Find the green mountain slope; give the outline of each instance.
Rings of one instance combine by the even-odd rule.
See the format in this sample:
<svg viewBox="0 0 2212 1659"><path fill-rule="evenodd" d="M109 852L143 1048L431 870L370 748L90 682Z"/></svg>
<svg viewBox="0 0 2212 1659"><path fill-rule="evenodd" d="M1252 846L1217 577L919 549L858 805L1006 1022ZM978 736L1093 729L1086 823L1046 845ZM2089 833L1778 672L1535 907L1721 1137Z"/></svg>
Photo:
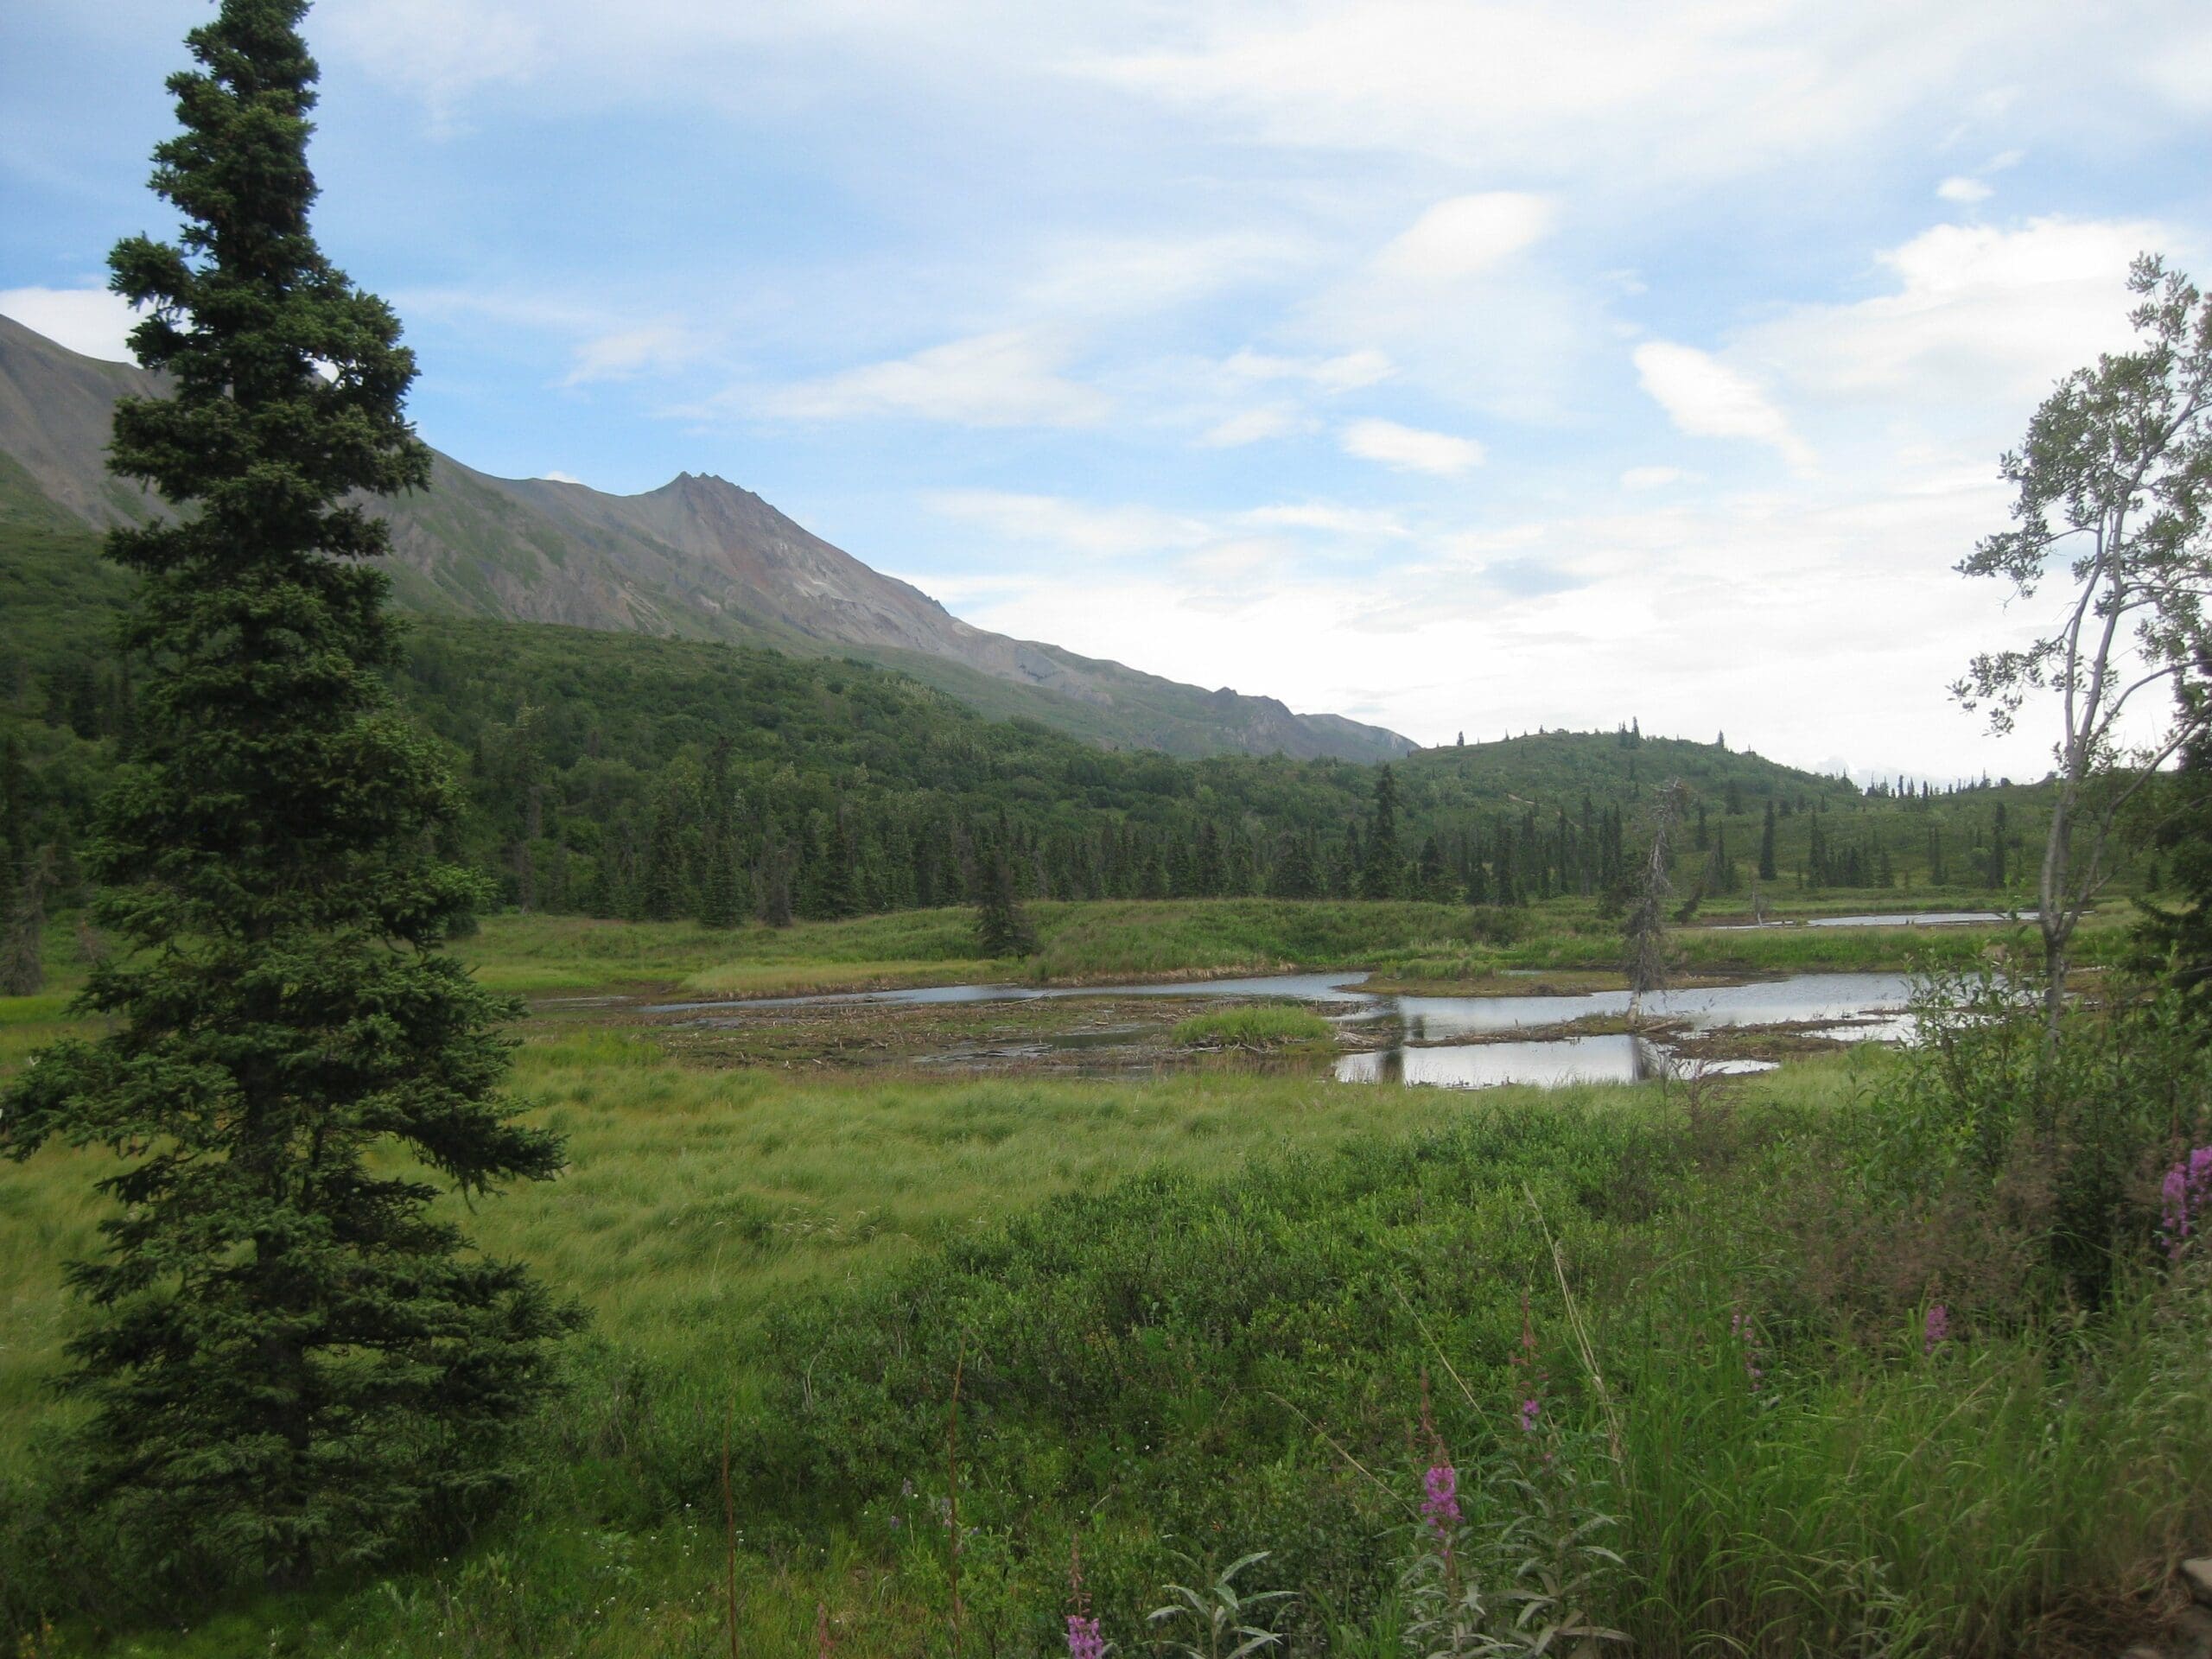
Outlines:
<svg viewBox="0 0 2212 1659"><path fill-rule="evenodd" d="M1339 760L1107 751L1031 718L990 719L955 694L867 659L538 624L419 617L394 686L404 707L448 744L472 801L455 847L515 902L610 914L684 916L729 872L747 906L832 915L964 900L980 861L995 849L1014 858L1027 891L1066 898L1352 891L1371 856L1377 768ZM1755 874L1766 812L1776 812L1777 884L1853 889L2010 888L2041 819L2038 791L2005 788L1897 802L1719 746L1617 734L1550 734L1418 753L1392 767L1401 802L1395 887L1408 895L1513 902L1600 890L1619 879L1642 806L1658 783L1680 778L1693 792L1676 864L1681 883L1740 893ZM12 838L70 847L82 836L97 787L132 724L130 679L109 645L129 588L84 532L0 526L0 731L13 747Z"/></svg>
<svg viewBox="0 0 2212 1659"><path fill-rule="evenodd" d="M371 505L391 524L396 597L404 607L429 614L552 623L870 658L894 664L995 714L1027 715L1106 746L1199 755L1225 752L1386 760L1412 747L1395 734L1332 715L1300 716L1274 699L1185 685L1110 663L970 627L912 586L884 575L799 526L759 497L719 479L687 474L639 496L615 497L560 480L494 479L441 454L429 491ZM0 316L0 523L109 526L155 511L146 496L107 477L104 452L115 399L124 395L160 395L160 380L130 366L83 358Z"/></svg>

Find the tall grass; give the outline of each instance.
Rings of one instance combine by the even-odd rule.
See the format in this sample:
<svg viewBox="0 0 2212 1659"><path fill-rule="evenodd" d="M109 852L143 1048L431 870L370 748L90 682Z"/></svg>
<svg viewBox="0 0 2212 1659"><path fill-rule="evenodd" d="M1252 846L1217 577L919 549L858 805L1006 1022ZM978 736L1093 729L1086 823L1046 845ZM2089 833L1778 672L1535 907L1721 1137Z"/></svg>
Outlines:
<svg viewBox="0 0 2212 1659"><path fill-rule="evenodd" d="M99 1548L54 1504L48 1453L69 1416L41 1390L72 1323L58 1262L92 1248L100 1156L50 1149L0 1178L0 1610L61 1609L67 1652L669 1656L722 1649L719 1463L725 1423L735 1427L741 1641L752 1654L811 1653L820 1601L837 1651L857 1658L945 1653L945 1393L959 1365L968 1652L1041 1652L1055 1639L1073 1532L1108 1635L1135 1652L1152 1592L1176 1560L1270 1550L1265 1586L1302 1592L1284 1627L1299 1651L1390 1651L1425 1439L1423 1371L1436 1435L1468 1466L1518 1446L1524 1309L1561 1446L1620 1445L1592 1473L1628 1564L1602 1614L1649 1654L2050 1654L2125 1643L2174 1553L2212 1535L2212 1401L2201 1372L2212 1306L2202 1265L2129 1262L2098 1304L1993 1300L1931 1344L1918 1306L1839 1281L1822 1240L1843 1215L1904 1273L1940 1215L1845 1190L1888 1135L1905 1063L1870 1052L1803 1063L1688 1103L1675 1086L1451 1094L1216 1071L1128 1082L698 1070L632 1030L552 1027L522 1050L516 1086L573 1153L563 1180L480 1204L471 1230L590 1305L595 1326L567 1357L572 1389L541 1423L538 1471L523 1501L450 1560L430 1554L301 1596L253 1596L164 1619L100 1579ZM576 952L594 974L623 955L668 972L698 940L675 928ZM559 931L532 919L485 950L558 959ZM1570 1336L1569 1288L1607 1383L1602 1401ZM51 1027L62 1010L42 1002L0 1032ZM852 962L881 942L853 923Z"/></svg>
<svg viewBox="0 0 2212 1659"><path fill-rule="evenodd" d="M1333 1044L1334 1030L1328 1021L1310 1009L1276 1003L1247 1005L1191 1017L1178 1023L1170 1032L1170 1040L1179 1046L1195 1047L1227 1047L1244 1049L1325 1048Z"/></svg>

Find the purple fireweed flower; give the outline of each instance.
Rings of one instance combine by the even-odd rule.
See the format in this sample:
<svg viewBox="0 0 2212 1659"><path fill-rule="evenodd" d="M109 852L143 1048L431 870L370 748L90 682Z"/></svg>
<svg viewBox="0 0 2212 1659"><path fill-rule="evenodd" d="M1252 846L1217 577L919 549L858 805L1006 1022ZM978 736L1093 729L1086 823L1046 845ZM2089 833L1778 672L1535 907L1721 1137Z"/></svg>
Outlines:
<svg viewBox="0 0 2212 1659"><path fill-rule="evenodd" d="M1070 1659L1103 1659L1105 1646L1097 1619L1071 1612L1066 1618L1067 1643Z"/></svg>
<svg viewBox="0 0 2212 1659"><path fill-rule="evenodd" d="M1939 1303L1931 1306L1925 1315L1923 1329L1923 1354L1931 1354L1950 1337L1948 1306Z"/></svg>
<svg viewBox="0 0 2212 1659"><path fill-rule="evenodd" d="M2162 1185L2162 1233L2169 1256L2178 1256L2201 1213L2212 1206L2212 1147L2197 1147L2170 1168Z"/></svg>
<svg viewBox="0 0 2212 1659"><path fill-rule="evenodd" d="M1421 1509L1422 1518L1441 1536L1446 1535L1450 1527L1461 1522L1461 1515L1456 1496L1456 1468L1447 1464L1440 1464L1428 1468L1424 1478L1425 1495Z"/></svg>
<svg viewBox="0 0 2212 1659"><path fill-rule="evenodd" d="M1520 1425L1523 1432L1533 1433L1538 1427L1541 1411L1541 1402L1536 1397L1529 1397L1523 1400L1520 1408Z"/></svg>

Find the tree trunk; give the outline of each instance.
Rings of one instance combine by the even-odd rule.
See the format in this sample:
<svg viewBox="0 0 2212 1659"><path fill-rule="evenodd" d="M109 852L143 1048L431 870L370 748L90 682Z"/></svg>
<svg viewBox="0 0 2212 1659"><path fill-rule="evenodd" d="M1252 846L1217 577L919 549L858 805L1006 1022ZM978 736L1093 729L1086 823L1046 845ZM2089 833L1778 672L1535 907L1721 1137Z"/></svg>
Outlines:
<svg viewBox="0 0 2212 1659"><path fill-rule="evenodd" d="M2063 782L2055 798L2039 883L2039 927L2044 944L2044 1056L2046 1065L2056 1056L2063 1008L2068 953L2075 916L2067 892L2070 880L2071 807L2080 780L2071 776ZM2069 771L2073 769L2074 757L2069 753Z"/></svg>

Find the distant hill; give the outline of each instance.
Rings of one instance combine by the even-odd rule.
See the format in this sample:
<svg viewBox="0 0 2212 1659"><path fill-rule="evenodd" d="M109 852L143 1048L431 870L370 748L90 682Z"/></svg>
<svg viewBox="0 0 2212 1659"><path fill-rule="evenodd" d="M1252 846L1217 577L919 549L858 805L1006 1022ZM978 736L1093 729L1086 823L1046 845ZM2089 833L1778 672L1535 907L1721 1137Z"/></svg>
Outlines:
<svg viewBox="0 0 2212 1659"><path fill-rule="evenodd" d="M1028 892L1058 897L1192 897L1300 891L1342 896L1363 887L1379 769L1342 760L1107 751L1031 720L994 720L909 676L864 661L602 630L429 615L415 620L394 686L404 709L448 747L469 803L452 848L515 903L609 915L696 915L716 859L734 862L747 909L774 888L803 916L961 901L986 849L1007 849ZM1404 892L1498 904L1599 891L1621 877L1653 788L1677 777L1692 791L1676 859L1678 881L1724 901L1751 880L1768 807L1776 811L1778 880L1869 904L1875 890L2017 893L2047 791L2010 787L1900 801L1712 744L1608 733L1558 733L1415 753L1395 763ZM130 579L98 557L90 531L0 526L0 836L56 847L66 882L120 736L131 729L134 690L112 645ZM733 799L735 816L717 830L708 803ZM729 793L707 784L719 765Z"/></svg>
<svg viewBox="0 0 2212 1659"><path fill-rule="evenodd" d="M1631 734L1552 731L1495 741L1417 750L1401 768L1402 791L1411 811L1445 808L1489 811L1573 807L1586 795L1599 803L1635 798L1653 786L1677 779L1711 809L1726 804L1731 792L1756 810L1769 797L1833 804L1856 801L1861 791L1847 779L1811 773L1719 745Z"/></svg>
<svg viewBox="0 0 2212 1659"><path fill-rule="evenodd" d="M852 655L898 669L995 717L1026 716L1102 745L1191 755L1230 753L1382 760L1413 747L1396 734L1332 715L1300 715L1273 698L1186 685L1046 645L990 633L960 620L914 587L884 575L805 530L758 496L715 477L683 474L657 490L625 498L556 480L495 479L439 454L429 492L375 505L392 523L394 589L402 606L428 614L539 622L770 647L804 655ZM158 511L151 498L107 476L104 456L115 400L125 395L159 395L160 380L134 367L86 358L0 316L0 524L103 528Z"/></svg>

